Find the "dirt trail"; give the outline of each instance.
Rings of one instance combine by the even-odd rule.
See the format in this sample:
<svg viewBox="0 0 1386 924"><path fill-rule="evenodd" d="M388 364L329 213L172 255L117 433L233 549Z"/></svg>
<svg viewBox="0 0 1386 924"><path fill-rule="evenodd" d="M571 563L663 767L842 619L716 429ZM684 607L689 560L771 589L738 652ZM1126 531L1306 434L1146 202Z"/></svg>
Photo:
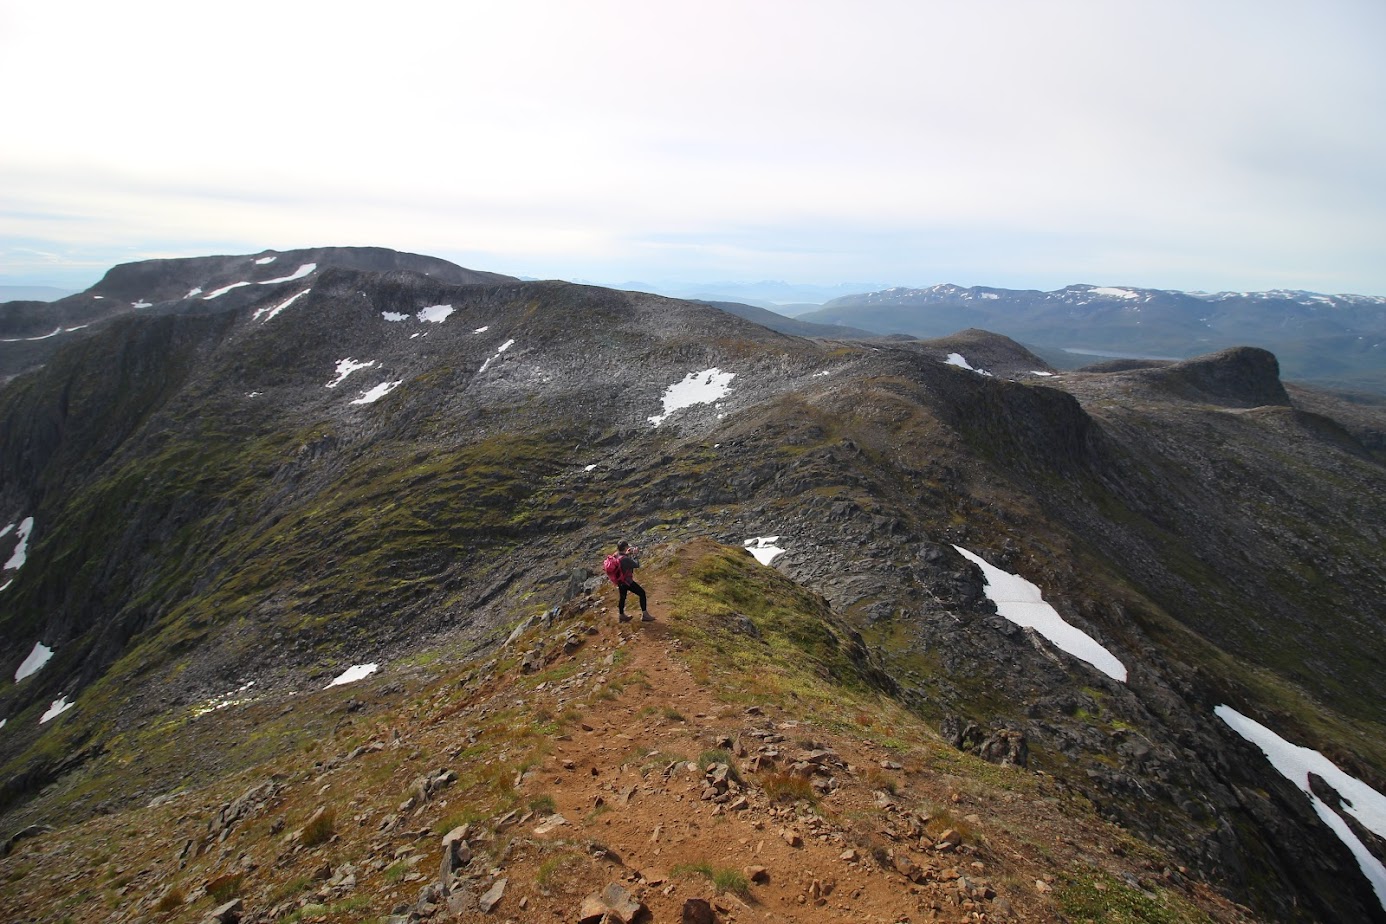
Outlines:
<svg viewBox="0 0 1386 924"><path fill-rule="evenodd" d="M665 583L653 575L644 581L656 622L616 623L614 588L595 617L597 632L584 647L596 663L620 663L608 681L597 680L584 692L600 694L601 685L619 685L619 696L593 698L570 733L559 736L544 763L524 776L525 799L549 798L566 823L552 829L537 817L528 825L533 838L596 842L621 860L609 872L651 910L654 921L679 921L686 898L709 898L720 908L719 920L895 922L909 920L975 920L971 914L990 904L990 920L1002 920L1010 902L973 901L965 875L975 882L986 877L986 863L957 853L938 865L921 854L914 867L936 870L938 881L915 884L881 866L855 834L823 816L853 817L872 825L885 814L865 779L889 754L861 741L840 741L809 724L787 720L770 708L729 706L696 679L662 617ZM765 778L786 772L795 758L822 750L842 765L829 768L837 789L810 802L775 802L761 789ZM741 772L744 786L732 784L725 799L704 798L712 790L698 762L728 746L741 768L762 747L780 756L759 773ZM745 876L748 892L719 894L707 871L731 881ZM570 697L556 691L546 705L556 712L567 707ZM571 907L552 907L544 918L570 920ZM538 894L530 908L549 904Z"/></svg>

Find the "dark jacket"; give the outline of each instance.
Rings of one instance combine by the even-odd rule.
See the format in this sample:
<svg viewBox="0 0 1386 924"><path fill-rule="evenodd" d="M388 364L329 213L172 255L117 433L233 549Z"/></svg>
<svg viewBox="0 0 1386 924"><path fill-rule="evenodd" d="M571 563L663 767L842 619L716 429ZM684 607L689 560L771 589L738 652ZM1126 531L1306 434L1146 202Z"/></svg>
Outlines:
<svg viewBox="0 0 1386 924"><path fill-rule="evenodd" d="M621 578L620 583L625 584L631 584L634 580L634 570L640 567L639 561L627 552L620 554L619 559L621 570Z"/></svg>

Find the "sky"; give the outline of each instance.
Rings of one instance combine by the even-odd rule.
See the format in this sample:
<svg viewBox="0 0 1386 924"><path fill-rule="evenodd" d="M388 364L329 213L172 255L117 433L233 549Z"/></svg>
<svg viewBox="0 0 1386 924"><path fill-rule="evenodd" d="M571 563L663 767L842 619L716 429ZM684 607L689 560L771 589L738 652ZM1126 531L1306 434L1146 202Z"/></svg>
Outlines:
<svg viewBox="0 0 1386 924"><path fill-rule="evenodd" d="M976 2L779 0L687 3L532 0L381 3L243 0L235 4L0 0L0 125L0 283L85 287L116 262L327 245L375 245L439 256L478 270L606 283L778 279L807 284L964 285L1052 288L1079 282L1213 291L1284 288L1386 295L1386 5L1377 0L1125 0L980 0Z"/></svg>

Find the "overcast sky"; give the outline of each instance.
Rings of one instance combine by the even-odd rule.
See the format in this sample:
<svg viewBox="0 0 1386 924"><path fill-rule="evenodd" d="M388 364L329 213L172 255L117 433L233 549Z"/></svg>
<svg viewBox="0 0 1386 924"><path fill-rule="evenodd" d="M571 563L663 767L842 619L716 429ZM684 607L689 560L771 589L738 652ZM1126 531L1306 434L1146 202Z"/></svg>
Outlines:
<svg viewBox="0 0 1386 924"><path fill-rule="evenodd" d="M233 4L0 0L0 282L84 286L124 260L339 244L377 245L440 256L473 268L535 277L622 281L782 279L810 283L971 284L1050 288L1078 282L1208 290L1290 288L1386 295L1386 4L1380 0L1156 0L973 0L969 2L714 2L318 2L242 0Z"/></svg>

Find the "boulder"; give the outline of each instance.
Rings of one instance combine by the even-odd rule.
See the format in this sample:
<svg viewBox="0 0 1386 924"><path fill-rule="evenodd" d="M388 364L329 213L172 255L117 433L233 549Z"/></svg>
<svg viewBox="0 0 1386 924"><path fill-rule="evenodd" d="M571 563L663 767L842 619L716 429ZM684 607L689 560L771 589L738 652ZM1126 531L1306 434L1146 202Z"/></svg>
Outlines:
<svg viewBox="0 0 1386 924"><path fill-rule="evenodd" d="M596 924L603 921L616 922L620 924L630 924L645 911L645 906L634 899L630 892L618 883L609 883L601 893L592 893L584 899L579 912L579 924Z"/></svg>
<svg viewBox="0 0 1386 924"><path fill-rule="evenodd" d="M482 912L487 913L491 912L502 899L508 882L507 878L500 878L478 899L478 904Z"/></svg>

